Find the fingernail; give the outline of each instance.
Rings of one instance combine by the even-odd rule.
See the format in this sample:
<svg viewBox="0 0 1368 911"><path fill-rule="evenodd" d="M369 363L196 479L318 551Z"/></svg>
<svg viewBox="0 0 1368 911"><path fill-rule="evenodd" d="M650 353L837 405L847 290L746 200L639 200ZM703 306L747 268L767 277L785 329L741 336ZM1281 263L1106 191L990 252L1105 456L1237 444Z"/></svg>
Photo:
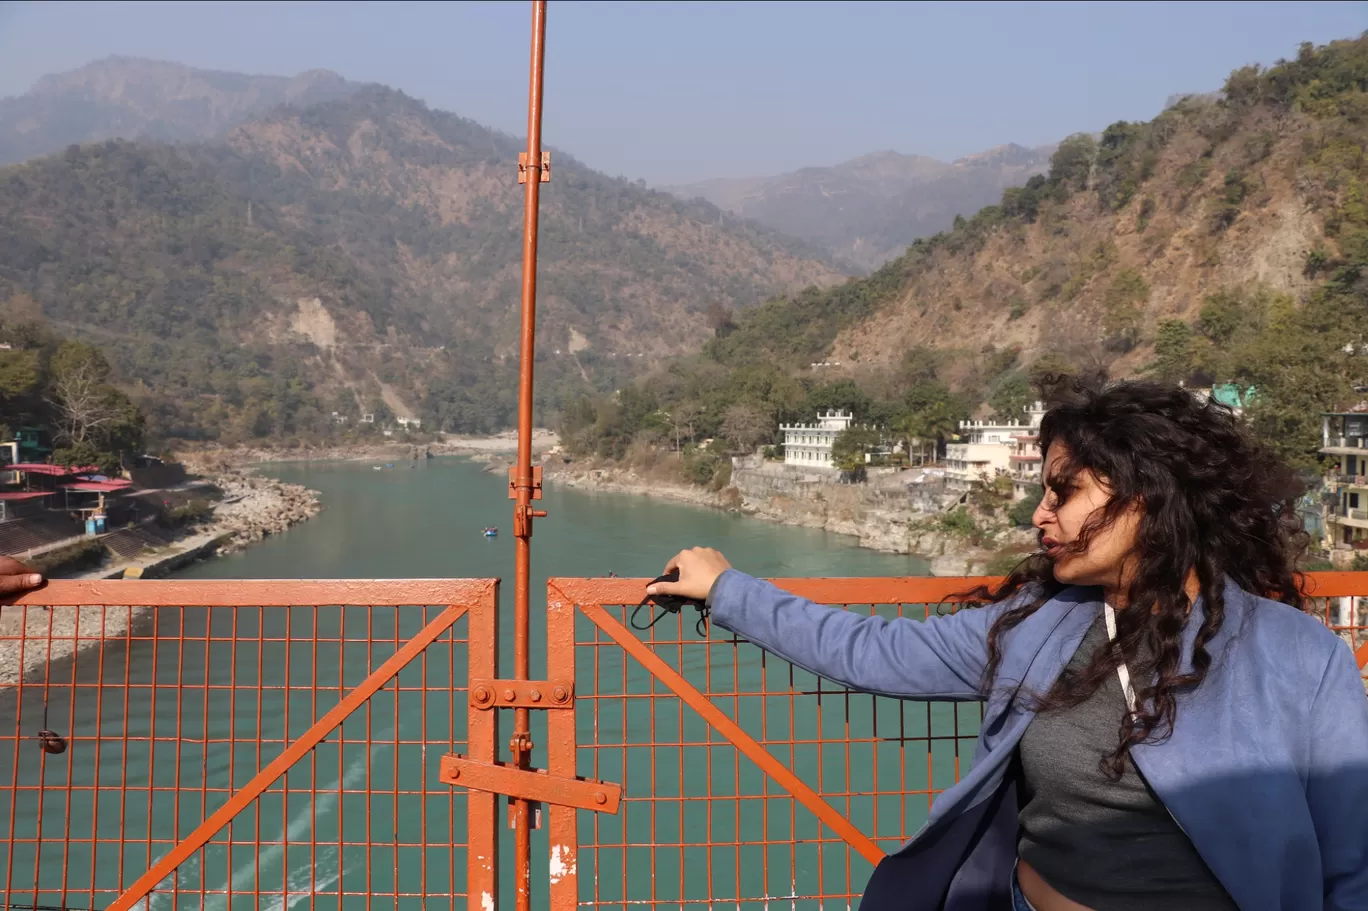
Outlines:
<svg viewBox="0 0 1368 911"><path fill-rule="evenodd" d="M649 586L645 589L647 594L656 594L656 586Z"/></svg>
<svg viewBox="0 0 1368 911"><path fill-rule="evenodd" d="M36 586L42 583L42 576L38 574L30 574L25 577L25 584L32 586Z"/></svg>

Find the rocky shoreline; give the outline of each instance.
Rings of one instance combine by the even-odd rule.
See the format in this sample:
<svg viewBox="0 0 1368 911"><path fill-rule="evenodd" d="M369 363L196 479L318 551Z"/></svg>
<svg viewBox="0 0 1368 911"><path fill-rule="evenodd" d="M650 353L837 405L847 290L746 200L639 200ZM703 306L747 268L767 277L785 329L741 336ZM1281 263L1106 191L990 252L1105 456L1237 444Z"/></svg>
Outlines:
<svg viewBox="0 0 1368 911"><path fill-rule="evenodd" d="M242 471L213 475L212 480L223 492L223 498L215 508L212 519L204 526L205 530L229 536L219 549L221 554L240 550L269 536L278 534L317 515L322 509L319 493L305 487Z"/></svg>
<svg viewBox="0 0 1368 911"><path fill-rule="evenodd" d="M678 482L644 477L629 468L589 464L548 462L545 469L546 482L576 489L647 496L685 504L726 510L780 524L814 528L858 538L858 546L882 552L915 555L929 561L931 576L983 575L1014 553L1026 553L1035 547L1035 533L1019 529L1000 529L981 545L970 544L960 535L934 527L933 517L910 510L872 505L860 485L832 486L817 508L800 508L792 499L781 496L747 498L733 485L716 491Z"/></svg>

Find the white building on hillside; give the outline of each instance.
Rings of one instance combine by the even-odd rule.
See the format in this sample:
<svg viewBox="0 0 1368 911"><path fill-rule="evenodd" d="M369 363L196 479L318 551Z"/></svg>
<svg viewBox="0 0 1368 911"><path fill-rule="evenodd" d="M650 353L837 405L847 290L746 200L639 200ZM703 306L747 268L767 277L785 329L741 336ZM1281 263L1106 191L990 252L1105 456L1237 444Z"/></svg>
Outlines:
<svg viewBox="0 0 1368 911"><path fill-rule="evenodd" d="M991 481L998 476L1012 473L1014 451L1026 456L1028 450L1018 450L1020 438L1032 437L1039 425L1045 409L1042 403L1036 402L1023 408L1027 415L1027 420L998 423L987 421L960 421L960 441L947 444L946 469L947 488L964 492L975 481ZM1022 460L1023 470L1027 470L1028 460ZM1034 470L1038 478L1039 472L1038 460Z"/></svg>
<svg viewBox="0 0 1368 911"><path fill-rule="evenodd" d="M818 415L818 423L811 425L782 425L781 429L784 433L784 464L806 467L833 467L832 448L836 435L850 427L853 417L850 412L829 411Z"/></svg>
<svg viewBox="0 0 1368 911"><path fill-rule="evenodd" d="M1026 407L1029 429L1012 435L1012 449L1009 456L1010 472L1013 482L1013 499L1022 500L1033 486L1041 484L1042 474L1042 454L1039 447L1039 426L1045 410L1043 403L1036 402Z"/></svg>

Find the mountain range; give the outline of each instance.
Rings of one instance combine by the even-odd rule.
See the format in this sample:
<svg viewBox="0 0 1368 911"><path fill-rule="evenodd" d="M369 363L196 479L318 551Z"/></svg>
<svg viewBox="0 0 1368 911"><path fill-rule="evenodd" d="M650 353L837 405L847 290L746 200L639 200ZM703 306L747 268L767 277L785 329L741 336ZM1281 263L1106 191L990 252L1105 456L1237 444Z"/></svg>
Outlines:
<svg viewBox="0 0 1368 911"><path fill-rule="evenodd" d="M241 77L116 57L41 83L32 94L4 102L3 135L63 151L0 169L0 296L34 300L60 329L99 342L167 434L287 435L318 426L322 415L386 410L456 431L505 427L513 410L523 206L515 168L522 141L379 86L356 86L331 76ZM706 332L708 308L746 306L783 292L839 280L841 271L816 248L697 201L689 202L593 171L567 154L552 151L552 179L542 194L539 342L546 358L544 400L553 404L561 383L609 387L657 357L695 349ZM125 130L139 139L97 138ZM7 140L6 155L24 147Z"/></svg>
<svg viewBox="0 0 1368 911"><path fill-rule="evenodd" d="M966 216L998 200L1003 191L1047 170L1054 145L1031 148L1008 144L950 162L890 151L878 152L829 167L810 167L772 177L720 179L666 189L682 198L702 198L721 208L818 245L829 254L869 272L902 253L912 241L952 227L956 216Z"/></svg>
<svg viewBox="0 0 1368 911"><path fill-rule="evenodd" d="M43 76L26 95L0 99L0 165L60 151L69 145L114 138L178 141L212 138L281 105L305 106L346 97L363 87L327 70L314 70L291 77L251 75L199 69L172 62L112 56L65 73Z"/></svg>

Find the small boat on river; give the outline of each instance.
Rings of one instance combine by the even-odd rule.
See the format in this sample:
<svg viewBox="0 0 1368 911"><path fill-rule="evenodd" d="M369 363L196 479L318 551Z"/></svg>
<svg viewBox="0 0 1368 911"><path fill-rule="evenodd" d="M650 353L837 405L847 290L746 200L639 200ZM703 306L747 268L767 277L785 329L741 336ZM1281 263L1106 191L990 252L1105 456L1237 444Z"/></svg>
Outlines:
<svg viewBox="0 0 1368 911"><path fill-rule="evenodd" d="M483 535L487 538L492 538L497 537L498 533L497 527L485 527L483 530Z"/></svg>

